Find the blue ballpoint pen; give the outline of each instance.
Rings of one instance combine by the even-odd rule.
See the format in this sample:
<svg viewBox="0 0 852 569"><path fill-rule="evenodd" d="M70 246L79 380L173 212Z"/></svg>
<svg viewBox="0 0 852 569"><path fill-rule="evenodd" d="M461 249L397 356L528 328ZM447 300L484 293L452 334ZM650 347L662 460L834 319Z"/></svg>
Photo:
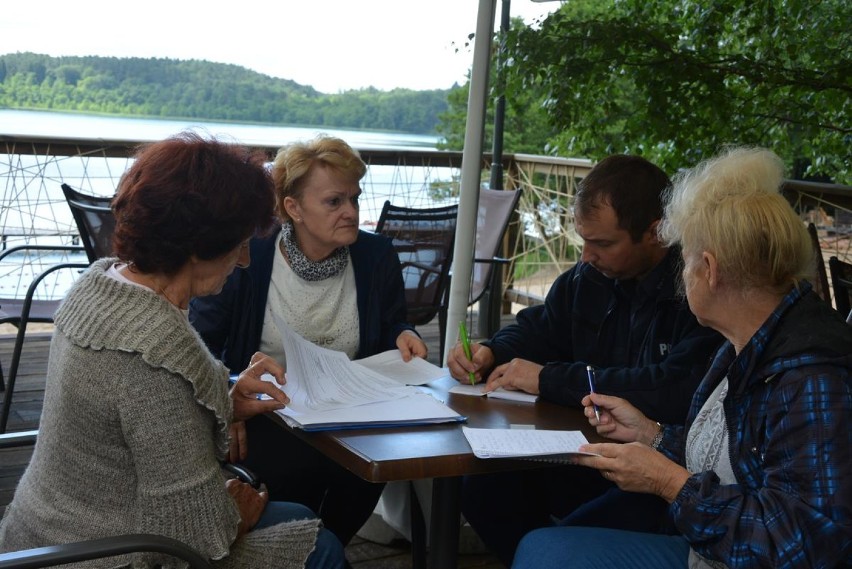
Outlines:
<svg viewBox="0 0 852 569"><path fill-rule="evenodd" d="M595 380L595 373L593 367L587 365L586 367L588 379L590 391L591 393L595 393L595 388L594 384ZM600 422L600 414L598 406L595 404L593 404L595 415L598 422Z"/></svg>

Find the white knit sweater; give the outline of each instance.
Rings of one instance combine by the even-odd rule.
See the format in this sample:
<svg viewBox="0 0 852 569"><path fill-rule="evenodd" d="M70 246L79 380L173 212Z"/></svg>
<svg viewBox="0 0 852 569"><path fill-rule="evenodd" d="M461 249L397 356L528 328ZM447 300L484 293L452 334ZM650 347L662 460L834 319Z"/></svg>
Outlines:
<svg viewBox="0 0 852 569"><path fill-rule="evenodd" d="M251 532L234 544L239 520L238 510L226 490L219 461L227 455L231 403L227 391L227 371L210 353L182 315L152 291L114 280L104 273L114 259L97 261L69 292L55 317L56 330L51 345L44 404L36 449L0 525L0 552L127 533L156 533L183 541L223 567L280 568L301 567L314 546L319 524L317 520L293 522ZM175 560L149 553L75 566L96 567L133 566L177 566Z"/></svg>

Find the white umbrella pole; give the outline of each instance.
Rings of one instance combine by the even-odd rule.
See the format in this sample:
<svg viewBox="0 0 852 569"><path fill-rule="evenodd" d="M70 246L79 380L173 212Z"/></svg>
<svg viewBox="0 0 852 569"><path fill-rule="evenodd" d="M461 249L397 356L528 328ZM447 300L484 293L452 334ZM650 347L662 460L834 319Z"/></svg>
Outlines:
<svg viewBox="0 0 852 569"><path fill-rule="evenodd" d="M496 9L496 0L480 0L478 9L465 138L462 161L460 187L460 197L447 316L447 326L445 338L445 350L442 361L446 363L448 353L457 340L459 322L465 319L469 298L475 243L475 237L480 181L491 47Z"/></svg>

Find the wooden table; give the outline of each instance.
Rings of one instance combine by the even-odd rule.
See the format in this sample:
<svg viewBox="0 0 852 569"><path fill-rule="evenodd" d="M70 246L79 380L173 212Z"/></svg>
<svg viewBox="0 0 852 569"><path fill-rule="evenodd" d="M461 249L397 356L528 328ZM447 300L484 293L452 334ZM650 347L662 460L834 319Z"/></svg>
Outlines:
<svg viewBox="0 0 852 569"><path fill-rule="evenodd" d="M511 459L479 459L474 456L463 434L459 423L426 426L341 430L309 433L289 427L279 416L272 415L277 423L363 479L373 482L383 482L425 479L433 479L432 511L431 515L429 568L446 569L456 566L458 550L461 482L464 475L546 467L546 463ZM467 419L466 425L477 428L507 428L514 424L533 425L538 429L581 430L589 441L602 440L589 425L581 410L569 408L544 401L529 403L453 394L447 392L456 382L448 377L422 387Z"/></svg>

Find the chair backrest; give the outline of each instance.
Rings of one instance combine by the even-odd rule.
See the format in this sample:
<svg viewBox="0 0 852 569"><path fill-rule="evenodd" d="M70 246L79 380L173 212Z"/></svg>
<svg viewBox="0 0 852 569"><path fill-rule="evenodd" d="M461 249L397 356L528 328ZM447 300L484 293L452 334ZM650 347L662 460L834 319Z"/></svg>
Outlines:
<svg viewBox="0 0 852 569"><path fill-rule="evenodd" d="M83 194L63 183L62 189L75 221L82 242L90 262L112 254L112 238L115 228L115 219L110 206L112 197L100 197Z"/></svg>
<svg viewBox="0 0 852 569"><path fill-rule="evenodd" d="M499 255L503 237L521 194L521 190L494 190L482 188L480 192L476 224L475 248L469 304L477 302L489 285L495 264Z"/></svg>
<svg viewBox="0 0 852 569"><path fill-rule="evenodd" d="M421 209L396 206L386 201L376 227L376 233L391 237L400 261L405 288L406 302L409 323L416 325L426 324L444 309L448 278L452 258L458 211L458 205Z"/></svg>
<svg viewBox="0 0 852 569"><path fill-rule="evenodd" d="M807 227L808 232L811 238L815 257L815 273L813 279L813 283L814 291L827 303L831 304L831 296L825 263L816 227L813 223L809 223Z"/></svg>
<svg viewBox="0 0 852 569"><path fill-rule="evenodd" d="M835 256L829 258L829 268L834 296L835 308L843 315L847 315L852 307L852 264L841 260Z"/></svg>

